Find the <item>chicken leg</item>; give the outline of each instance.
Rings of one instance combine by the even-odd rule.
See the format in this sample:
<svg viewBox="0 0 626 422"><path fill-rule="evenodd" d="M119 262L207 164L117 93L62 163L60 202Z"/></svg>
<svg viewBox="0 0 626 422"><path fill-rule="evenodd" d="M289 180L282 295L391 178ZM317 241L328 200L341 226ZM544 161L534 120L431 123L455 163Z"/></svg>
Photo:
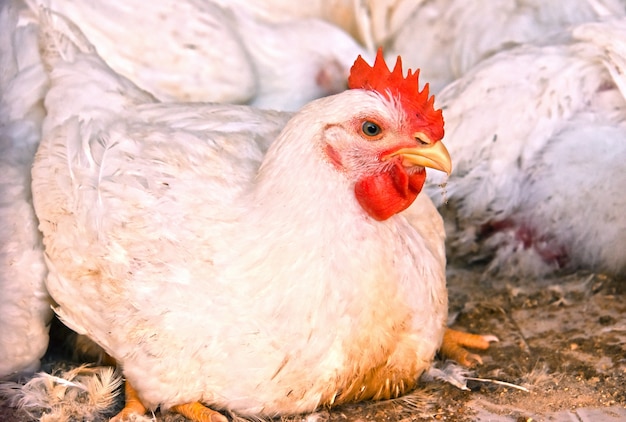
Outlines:
<svg viewBox="0 0 626 422"><path fill-rule="evenodd" d="M198 402L194 402L173 406L171 410L184 416L188 419L194 422L228 422L227 418L218 412L210 409ZM147 409L141 402L137 393L127 379L125 385L125 407L115 416L109 421L114 422L120 422L132 420L131 415L144 415Z"/></svg>
<svg viewBox="0 0 626 422"><path fill-rule="evenodd" d="M457 362L465 366L470 367L476 364L483 364L482 359L479 355L468 352L465 347L482 350L486 350L492 342L498 341L498 338L492 335L479 335L467 333L447 328L444 334L443 340L440 349L440 353L444 356Z"/></svg>
<svg viewBox="0 0 626 422"><path fill-rule="evenodd" d="M126 380L125 385L125 406L117 415L110 419L110 422L121 422L131 420L131 415L144 415L147 409L141 402L136 392L129 382L130 381Z"/></svg>
<svg viewBox="0 0 626 422"><path fill-rule="evenodd" d="M218 412L208 408L199 402L194 402L192 403L183 404L172 407L172 411L178 413L195 422L228 422L227 418Z"/></svg>

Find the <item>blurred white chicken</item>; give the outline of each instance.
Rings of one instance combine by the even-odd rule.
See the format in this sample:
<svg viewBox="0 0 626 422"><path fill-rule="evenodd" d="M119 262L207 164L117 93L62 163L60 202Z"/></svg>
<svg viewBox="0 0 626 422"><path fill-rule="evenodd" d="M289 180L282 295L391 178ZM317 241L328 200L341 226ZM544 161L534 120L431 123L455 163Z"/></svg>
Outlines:
<svg viewBox="0 0 626 422"><path fill-rule="evenodd" d="M384 45L389 38L398 31L405 21L424 0L315 0L303 2L296 2L288 0L213 0L225 7L233 7L242 8L255 16L267 21L276 22L282 22L305 18L319 18L331 23L345 30L369 50L374 51L379 46Z"/></svg>
<svg viewBox="0 0 626 422"><path fill-rule="evenodd" d="M117 1L99 0L80 2L66 0L28 0L34 10L41 3L67 16L78 25L96 47L99 53L112 68L161 100L210 101L224 103L248 103L263 107L284 110L296 110L310 100L339 92L345 89L345 81L354 57L368 54L351 36L336 26L317 19L306 19L282 23L265 23L248 15L244 9L222 7L208 0L170 0L157 2L146 8L142 0Z"/></svg>
<svg viewBox="0 0 626 422"><path fill-rule="evenodd" d="M491 260L491 269L517 274L529 273L542 274L558 268L582 268L620 274L626 270L626 174L623 163L626 152L626 64L626 19L605 22L584 24L573 29L570 40L550 46L523 46L500 53L480 63L459 80L444 89L438 97L446 113L446 143L456 161L456 169L448 181L446 197L438 196L439 209L450 212L448 234L449 256Z"/></svg>
<svg viewBox="0 0 626 422"><path fill-rule="evenodd" d="M444 232L441 219L427 195L419 195L427 166L450 172L449 156L439 140L443 135L443 120L426 88L420 92L415 73L404 77L400 65L390 74L380 54L373 68L359 58L352 69L349 91L312 102L292 117L277 136L270 132L283 127L285 115L239 106L161 104L107 67L79 31L60 16L43 13L41 48L51 79L43 139L33 166L33 196L44 237L49 274L46 285L58 305L57 312L69 326L93 339L120 363L127 381L127 406L119 418L160 406L199 420L224 420L223 416L199 403L243 414L269 416L310 411L321 405L334 405L349 401L395 397L413 387L443 341L445 351L465 341L486 347L487 338L444 335L447 307L445 276ZM410 206L413 228L400 212Z"/></svg>
<svg viewBox="0 0 626 422"><path fill-rule="evenodd" d="M575 24L626 15L626 4L620 0L580 0L558 1L534 0L487 0L479 1L453 0L425 0L395 29L391 29L383 43L389 56L401 55L405 63L412 67L422 68L422 76L428 79L435 94L445 86L460 77L475 64L495 53L513 46L528 43L542 43Z"/></svg>
<svg viewBox="0 0 626 422"><path fill-rule="evenodd" d="M29 17L30 11L18 2L5 1L0 4L0 106L0 377L9 377L21 372L31 372L38 369L40 359L45 352L48 344L48 323L52 317L51 302L44 285L46 271L40 234L32 205L30 169L40 138L41 123L44 115L42 100L47 84L47 77L39 59L37 39L37 25Z"/></svg>

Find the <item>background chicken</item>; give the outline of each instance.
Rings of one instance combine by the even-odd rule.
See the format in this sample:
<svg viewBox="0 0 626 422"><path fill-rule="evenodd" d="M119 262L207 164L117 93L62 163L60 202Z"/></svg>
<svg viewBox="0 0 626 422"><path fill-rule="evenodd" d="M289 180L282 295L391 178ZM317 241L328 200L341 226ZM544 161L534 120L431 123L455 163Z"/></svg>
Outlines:
<svg viewBox="0 0 626 422"><path fill-rule="evenodd" d="M43 248L31 200L30 169L39 140L41 125L44 113L41 102L47 83L47 78L39 60L37 45L37 26L28 16L28 11L16 4L4 2L0 5L0 25L3 29L0 33L0 293L0 377L13 376L21 372L30 372L39 368L39 361L45 352L48 344L48 323L51 317L50 301L43 282L46 271L43 256Z"/></svg>
<svg viewBox="0 0 626 422"><path fill-rule="evenodd" d="M384 39L379 39L379 45L385 45L387 53L392 56L401 55L407 65L424 69L422 76L431 81L432 90L437 93L444 87L463 75L476 64L497 52L526 43L544 43L574 24L626 15L626 5L621 0L572 0L565 2L534 0L493 0L468 2L461 0L425 0L407 13L406 9L392 10L393 16L400 15L394 20L402 23L389 28Z"/></svg>
<svg viewBox="0 0 626 422"><path fill-rule="evenodd" d="M457 161L455 172L448 181L445 196L433 196L439 204L448 201L441 209L448 212L450 254L456 258L491 259L491 268L514 274L543 273L559 268L585 268L619 274L626 270L626 215L623 211L626 206L626 174L622 170L622 162L626 152L626 106L623 74L626 52L621 41L626 33L626 21L622 20L585 24L562 36L563 42L544 46L528 45L502 52L480 63L459 80L445 88L438 97L446 112L447 120L446 142Z"/></svg>
<svg viewBox="0 0 626 422"><path fill-rule="evenodd" d="M317 0L298 3L286 0L213 0L226 7L242 8L265 21L282 22L306 18L315 18L322 19L343 29L349 33L361 44L373 52L377 47L386 45L387 41L402 27L409 16L425 2L421 0Z"/></svg>
<svg viewBox="0 0 626 422"><path fill-rule="evenodd" d="M278 23L265 22L240 8L222 7L208 0L162 1L148 8L139 0L134 2L104 1L77 2L65 0L53 0L43 3L48 7L65 15L74 21L95 45L99 53L112 68L162 100L207 101L226 103L249 103L259 106L284 110L296 110L310 100L344 90L348 71L354 56L369 54L355 40L338 27L317 19L307 19ZM33 10L38 11L38 0L30 0Z"/></svg>
<svg viewBox="0 0 626 422"><path fill-rule="evenodd" d="M357 400L396 397L412 387L441 344L447 315L442 221L428 196L419 194L425 179L424 165L450 172L449 156L439 140L443 135L443 121L427 90L417 91L417 75L403 76L399 65L391 75L379 55L374 71L360 58L352 69L349 91L312 102L291 118L264 155L268 137L254 125L260 115L279 121L283 115L234 106L161 104L107 67L78 30L58 15L43 16L41 46L52 83L45 102L47 113L42 142L33 167L34 203L44 236L49 269L47 286L58 305L57 312L69 326L97 341L122 367L126 378L128 406L121 416L146 410L134 397L150 408L171 408L193 418L222 417L198 403L244 414L272 415L310 411L323 404L332 405ZM209 116L219 113L237 114L244 127L217 126ZM400 212L412 205L414 229ZM472 338L460 337L452 346Z"/></svg>
<svg viewBox="0 0 626 422"><path fill-rule="evenodd" d="M501 50L528 43L542 43L576 24L626 15L626 6L622 0L573 0L566 3L553 1L527 0L504 0L467 2L460 0L364 0L360 1L340 0L320 0L299 4L283 0L214 0L225 6L243 7L253 15L272 22L282 22L305 17L314 17L326 20L344 29L370 50L383 46L391 59L400 54L405 63L413 67L422 69L422 76L428 78L432 90L437 92L482 60Z"/></svg>

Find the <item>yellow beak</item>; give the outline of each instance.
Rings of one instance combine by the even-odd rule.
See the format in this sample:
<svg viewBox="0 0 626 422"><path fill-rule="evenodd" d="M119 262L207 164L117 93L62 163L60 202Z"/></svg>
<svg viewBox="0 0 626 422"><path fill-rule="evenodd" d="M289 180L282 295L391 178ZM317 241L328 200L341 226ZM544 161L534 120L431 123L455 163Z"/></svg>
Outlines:
<svg viewBox="0 0 626 422"><path fill-rule="evenodd" d="M447 149L442 142L435 142L433 143L413 148L404 148L396 151L388 156L390 157L400 155L401 155L405 161L411 164L431 168L445 172L449 175L452 170L451 158Z"/></svg>

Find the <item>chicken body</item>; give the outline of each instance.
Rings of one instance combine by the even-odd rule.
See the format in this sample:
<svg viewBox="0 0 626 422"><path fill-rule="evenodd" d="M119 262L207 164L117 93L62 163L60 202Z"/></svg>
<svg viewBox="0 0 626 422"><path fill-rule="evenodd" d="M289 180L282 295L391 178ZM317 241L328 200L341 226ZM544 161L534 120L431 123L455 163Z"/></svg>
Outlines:
<svg viewBox="0 0 626 422"><path fill-rule="evenodd" d="M400 55L409 66L422 68L424 77L428 78L434 91L438 93L448 84L461 77L476 64L496 53L518 45L530 43L544 43L573 25L626 15L626 6L619 0L572 0L565 2L534 0L505 0L468 2L461 0L426 0L405 15L401 25L395 25L394 31L390 30L384 45L391 56Z"/></svg>
<svg viewBox="0 0 626 422"><path fill-rule="evenodd" d="M30 169L39 140L44 112L41 101L47 85L47 79L37 51L37 26L28 16L28 11L13 2L3 2L0 6L0 26L4 29L0 35L0 319L0 377L11 376L21 372L31 372L39 369L39 360L45 352L48 344L48 323L52 316L49 297L43 284L46 271L43 255L43 247L32 203L30 187Z"/></svg>
<svg viewBox="0 0 626 422"><path fill-rule="evenodd" d="M440 195L435 197L443 210L453 213L448 220L454 224L447 232L452 255L491 260L491 269L516 274L542 274L560 268L584 268L616 274L626 271L626 215L623 211L626 206L626 178L621 161L626 151L626 110L624 73L626 52L620 42L626 33L626 19L600 23L590 23L574 28L567 41L545 46L523 46L500 53L482 62L457 81L445 88L438 97L446 110L447 122L446 142L456 160L456 171L447 182L447 207Z"/></svg>
<svg viewBox="0 0 626 422"><path fill-rule="evenodd" d="M41 46L52 84L45 101L48 112L33 169L33 197L44 238L49 275L46 283L61 319L73 329L92 338L114 357L145 405L166 408L195 401L247 415L273 415L311 411L321 405L398 396L413 387L441 344L447 313L443 222L427 195L418 195L411 208L417 230L399 213L382 220L376 210L367 212L361 204L381 205L369 196L390 184L414 191L423 183L424 167L408 165L414 151L428 153L444 132L424 122L416 129L400 103L372 90L355 89L310 103L286 123L286 115L233 106L161 104L107 67L76 28L57 15L50 15L42 25ZM383 132L373 140L364 131L373 120ZM365 180L365 191L355 196L355 186ZM417 144L415 130L425 145Z"/></svg>
<svg viewBox="0 0 626 422"><path fill-rule="evenodd" d="M140 0L125 2L96 1L80 2L53 0L42 3L73 20L89 38L108 65L163 101L208 101L224 103L251 104L261 107L295 111L310 100L344 90L346 78L354 56L368 54L347 33L331 24L315 19L302 19L288 23L269 23L250 16L244 9L224 7L207 0L163 1L148 7ZM38 10L39 0L29 0L33 9Z"/></svg>

